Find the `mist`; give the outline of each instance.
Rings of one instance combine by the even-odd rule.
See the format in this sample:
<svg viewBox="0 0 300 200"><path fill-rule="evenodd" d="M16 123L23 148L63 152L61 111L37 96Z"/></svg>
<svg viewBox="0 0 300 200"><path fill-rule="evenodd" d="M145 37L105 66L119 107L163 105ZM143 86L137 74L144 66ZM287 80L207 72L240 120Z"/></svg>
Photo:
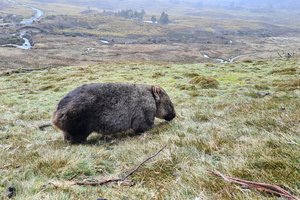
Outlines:
<svg viewBox="0 0 300 200"><path fill-rule="evenodd" d="M101 9L113 10L120 9L125 9L129 8L134 9L145 9L154 11L169 10L185 7L187 9L199 9L207 7L216 7L226 9L247 9L258 10L262 9L275 10L298 10L300 7L300 2L296 0L288 0L284 1L276 0L222 0L170 0L166 1L162 0L155 0L151 1L147 0L127 0L129 1L121 0L111 0L107 1L103 0L94 0L90 1L78 0L66 0L62 1L50 0L40 0L35 2L48 3L54 3L58 2L63 3L74 5L88 6L95 7Z"/></svg>

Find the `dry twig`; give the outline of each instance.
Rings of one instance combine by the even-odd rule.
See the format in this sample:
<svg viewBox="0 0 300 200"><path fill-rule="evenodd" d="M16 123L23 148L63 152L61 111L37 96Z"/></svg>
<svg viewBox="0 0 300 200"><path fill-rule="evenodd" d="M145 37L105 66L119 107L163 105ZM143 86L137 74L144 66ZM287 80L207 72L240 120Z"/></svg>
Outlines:
<svg viewBox="0 0 300 200"><path fill-rule="evenodd" d="M209 171L211 174L221 178L228 182L235 183L247 188L254 189L264 192L265 192L279 196L284 197L291 200L300 200L300 199L295 196L294 197L291 193L276 185L274 185L263 183L250 181L237 178L233 178L222 174L223 173L211 171L209 169Z"/></svg>
<svg viewBox="0 0 300 200"><path fill-rule="evenodd" d="M42 131L44 131L45 128L53 126L52 125L52 123L45 123L47 124L43 124L37 127Z"/></svg>
<svg viewBox="0 0 300 200"><path fill-rule="evenodd" d="M92 186L98 186L110 183L115 183L128 185L128 181L130 185L130 181L127 180L127 178L134 174L136 172L137 172L140 167L144 164L151 159L155 157L164 150L167 146L165 145L158 151L154 154L150 156L145 159L137 166L122 178L117 178L105 179L97 181L56 181L50 181L49 184L51 184L55 186L56 187L60 187L77 185Z"/></svg>

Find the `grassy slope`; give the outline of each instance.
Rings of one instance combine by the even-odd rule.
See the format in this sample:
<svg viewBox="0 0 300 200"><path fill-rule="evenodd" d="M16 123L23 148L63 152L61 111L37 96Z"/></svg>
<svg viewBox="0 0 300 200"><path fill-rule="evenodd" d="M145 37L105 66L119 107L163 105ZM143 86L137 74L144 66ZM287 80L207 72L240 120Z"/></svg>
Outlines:
<svg viewBox="0 0 300 200"><path fill-rule="evenodd" d="M94 199L102 197L109 199L170 199L194 199L199 196L205 199L274 199L254 191L244 190L210 176L206 170L217 170L229 175L252 180L282 185L292 190L295 194L300 195L300 142L299 135L300 109L299 60L286 61L282 60L268 61L257 61L223 65L209 64L188 64L184 65L135 63L111 64L102 64L85 67L69 67L25 74L16 74L0 78L0 113L0 168L8 164L10 166L0 170L0 194L4 192L9 185L17 186L17 199ZM36 129L37 125L49 120L57 102L69 91L75 87L88 82L125 82L157 84L165 88L175 103L178 115L175 121L168 124L158 122L155 128L143 135L118 139L108 142L99 139L97 134L92 135L88 144L71 146L63 142L61 132L49 128L44 133ZM132 177L136 183L133 187L119 186L87 187L77 186L62 188L55 188L45 184L50 180L66 180L77 174L77 179L91 178L112 177L130 169L146 157L159 149L165 143L169 147L152 161L142 168ZM203 89L199 84L188 83L196 75L211 76L219 82L218 88ZM270 96L260 97L263 92L271 92Z"/></svg>

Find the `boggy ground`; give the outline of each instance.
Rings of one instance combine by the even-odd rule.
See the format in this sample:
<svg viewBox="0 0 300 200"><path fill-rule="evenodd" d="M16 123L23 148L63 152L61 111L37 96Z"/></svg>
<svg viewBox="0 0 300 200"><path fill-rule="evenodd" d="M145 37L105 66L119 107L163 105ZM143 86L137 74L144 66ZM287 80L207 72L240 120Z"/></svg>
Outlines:
<svg viewBox="0 0 300 200"><path fill-rule="evenodd" d="M224 65L216 64L152 64L145 62L106 63L77 67L66 67L0 77L0 113L0 192L2 196L10 185L16 187L16 199L95 199L99 198L116 199L194 199L198 196L202 199L277 199L276 197L241 188L209 175L208 170L216 170L235 177L281 185L300 197L300 174L299 161L300 141L299 137L300 127L300 90L299 73L300 60L257 60ZM177 118L169 123L162 123L158 119L154 128L140 136L105 139L95 133L90 137L87 144L77 145L70 145L64 142L60 131L49 128L44 131L38 130L37 126L50 120L53 111L57 103L68 91L81 84L93 82L123 82L156 84L161 86L167 91L174 103L178 114ZM51 180L88 179L92 180L116 176L130 170L145 158L166 144L167 148L157 157L145 165L131 177L135 184L131 187L127 186L109 185L96 187L74 186L59 188L46 184Z"/></svg>

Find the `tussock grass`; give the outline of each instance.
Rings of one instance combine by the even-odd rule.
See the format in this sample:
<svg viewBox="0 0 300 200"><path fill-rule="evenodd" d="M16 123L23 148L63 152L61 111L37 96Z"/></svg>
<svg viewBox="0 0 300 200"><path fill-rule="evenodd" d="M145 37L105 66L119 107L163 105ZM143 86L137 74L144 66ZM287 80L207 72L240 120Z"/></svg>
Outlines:
<svg viewBox="0 0 300 200"><path fill-rule="evenodd" d="M300 88L300 79L295 79L297 80L291 80L281 81L277 81L273 84L280 90L284 90L282 91L291 90L299 90Z"/></svg>
<svg viewBox="0 0 300 200"><path fill-rule="evenodd" d="M247 179L281 185L290 190L296 195L300 196L300 159L299 155L300 147L299 133L300 129L300 108L298 80L296 76L273 72L281 66L288 68L300 64L300 60L259 60L261 61L246 62L208 67L204 64L171 64L166 67L162 64L132 63L107 63L78 67L67 67L0 77L1 88L0 111L0 167L7 166L0 170L0 193L4 194L7 188L12 185L18 190L15 199L95 199L99 198L116 199L192 199L198 197L205 199L278 199L272 196L253 191L244 190L234 185L226 183L217 178L209 176L206 170L217 170L229 175ZM125 82L161 85L168 93L173 101L178 115L176 119L169 123L157 120L153 129L139 136L135 136L129 133L121 133L114 137L106 138L96 134L90 136L87 144L71 146L63 141L61 131L50 128L43 132L37 129L38 125L49 121L57 103L67 92L82 84L92 82ZM110 185L95 187L74 186L62 188L56 188L46 183L51 180L87 179L91 180L117 176L130 170L146 157L161 148L165 143L169 146L160 155L141 168L131 179L136 183L133 187ZM269 92L270 95L259 98L250 95L259 92ZM202 80L211 87L202 87Z"/></svg>
<svg viewBox="0 0 300 200"><path fill-rule="evenodd" d="M195 77L191 79L189 83L196 85L198 85L202 87L203 88L217 88L219 84L217 80L212 77L200 76L195 76Z"/></svg>
<svg viewBox="0 0 300 200"><path fill-rule="evenodd" d="M278 70L273 70L272 73L277 73L287 75L293 75L297 74L297 68L293 67L288 67L290 68L278 69L280 70L276 69Z"/></svg>

